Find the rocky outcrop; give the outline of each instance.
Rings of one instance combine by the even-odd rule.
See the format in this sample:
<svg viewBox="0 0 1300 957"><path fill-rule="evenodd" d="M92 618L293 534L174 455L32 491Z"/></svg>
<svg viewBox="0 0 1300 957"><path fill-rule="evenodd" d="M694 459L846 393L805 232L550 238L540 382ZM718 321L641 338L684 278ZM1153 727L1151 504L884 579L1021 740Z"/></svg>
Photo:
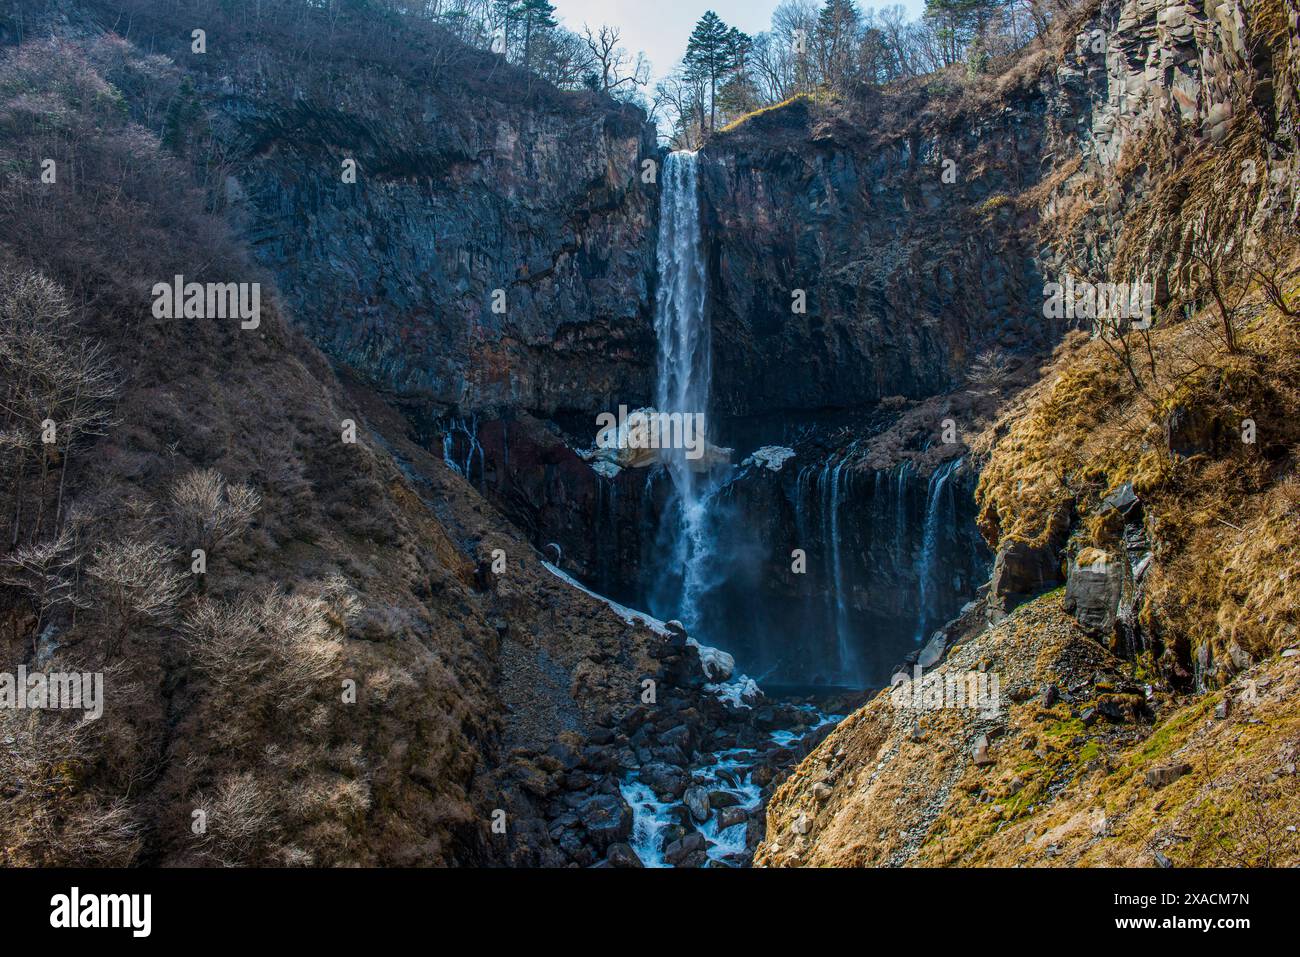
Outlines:
<svg viewBox="0 0 1300 957"><path fill-rule="evenodd" d="M1300 842L1286 836L1294 815L1295 757L1294 730L1300 725L1300 670L1280 656L1258 666L1223 691L1222 717L1211 718L1211 702L1162 694L1149 697L1128 677L1129 665L1083 634L1053 594L1028 602L993 627L967 634L933 676L938 695L882 694L841 723L778 789L769 804L766 835L754 859L759 867L973 866L1024 867L1135 866L1277 866L1300 862ZM981 677L997 706L986 710L954 691L977 687ZM1283 837L1267 848L1252 836L1258 826ZM1226 802L1249 799L1251 814L1222 812Z"/></svg>
<svg viewBox="0 0 1300 957"><path fill-rule="evenodd" d="M1086 631L1098 637L1109 637L1114 632L1125 581L1124 571L1114 555L1096 548L1089 548L1082 551L1071 564L1065 591L1064 609L1073 614Z"/></svg>
<svg viewBox="0 0 1300 957"><path fill-rule="evenodd" d="M1019 540L1003 543L995 557L990 584L990 605L1005 612L1019 600L1029 597L1060 582L1060 557L1051 543L1035 543Z"/></svg>

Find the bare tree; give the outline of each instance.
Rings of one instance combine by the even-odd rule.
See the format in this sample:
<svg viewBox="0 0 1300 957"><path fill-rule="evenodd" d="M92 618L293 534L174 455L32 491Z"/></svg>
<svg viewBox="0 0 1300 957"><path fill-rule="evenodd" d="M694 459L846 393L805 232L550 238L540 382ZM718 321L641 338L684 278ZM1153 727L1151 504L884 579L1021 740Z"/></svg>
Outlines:
<svg viewBox="0 0 1300 957"><path fill-rule="evenodd" d="M20 548L5 558L0 570L0 581L25 589L32 597L36 619L32 634L33 653L38 650L37 645L44 626L57 607L64 605L73 605L79 602L75 589L75 571L81 559L81 552L72 529L65 528L53 539Z"/></svg>
<svg viewBox="0 0 1300 957"><path fill-rule="evenodd" d="M1235 292L1230 288L1233 278L1230 271L1230 253L1203 246L1191 251L1189 274L1203 297L1207 293L1212 300L1220 323L1220 330L1229 353L1239 352L1236 330L1236 316L1248 290L1247 283L1237 283Z"/></svg>
<svg viewBox="0 0 1300 957"><path fill-rule="evenodd" d="M94 552L87 572L93 582L111 630L105 644L106 653L112 655L120 651L128 635L135 629L150 623L169 621L186 589L189 577L171 569L169 551L156 541L127 538L99 545Z"/></svg>
<svg viewBox="0 0 1300 957"><path fill-rule="evenodd" d="M640 52L634 59L628 51L620 45L622 33L615 27L602 25L594 31L584 24L581 36L593 60L599 83L599 91L612 95L622 87L629 85L633 88L646 86L649 81L649 64Z"/></svg>
<svg viewBox="0 0 1300 957"><path fill-rule="evenodd" d="M341 578L329 579L303 594L286 595L274 591L258 597L245 596L234 601L200 599L182 624L185 643L196 665L220 689L239 692L248 701L274 700L280 705L300 701L314 693L321 682L333 673L341 653L340 640L356 609L355 595Z"/></svg>
<svg viewBox="0 0 1300 957"><path fill-rule="evenodd" d="M246 530L260 506L260 495L249 485L228 483L224 476L215 469L193 470L175 481L170 489L177 534L185 548L202 548L206 555L213 553L224 541Z"/></svg>
<svg viewBox="0 0 1300 957"><path fill-rule="evenodd" d="M254 864L260 861L280 815L274 795L249 772L225 775L218 784L215 794L209 797L200 793L196 798L195 805L207 811L211 821L199 839L209 854L226 866Z"/></svg>
<svg viewBox="0 0 1300 957"><path fill-rule="evenodd" d="M1010 372L1011 363L1007 354L998 347L980 353L972 363L966 375L969 386L968 391L977 395L991 396L999 393L1006 382Z"/></svg>
<svg viewBox="0 0 1300 957"><path fill-rule="evenodd" d="M74 450L90 438L104 434L111 423L110 404L118 388L103 346L80 339L71 323L71 310L62 288L36 272L0 273L0 380L7 384L0 401L0 445L9 460L12 500L10 546L15 546L24 538L33 544L41 537L49 501L49 478L54 467L60 471L53 511L55 528L60 522L67 477ZM36 498L30 529L24 537L23 528L29 493ZM28 481L32 472L38 477L34 483Z"/></svg>

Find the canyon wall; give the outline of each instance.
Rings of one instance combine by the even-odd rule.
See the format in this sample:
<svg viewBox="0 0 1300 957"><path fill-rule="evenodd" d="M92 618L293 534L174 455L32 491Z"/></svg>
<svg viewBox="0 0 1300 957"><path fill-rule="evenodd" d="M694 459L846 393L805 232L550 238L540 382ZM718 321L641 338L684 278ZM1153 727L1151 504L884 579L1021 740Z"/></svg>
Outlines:
<svg viewBox="0 0 1300 957"><path fill-rule="evenodd" d="M1300 62L1300 10L1277 0L1192 5L1160 0L1106 0L1091 7L1058 49L1046 50L1029 75L1046 102L1042 186L1013 195L1005 205L1038 222L1037 265L1044 278L1152 282L1156 317L1140 366L1126 362L1114 337L1070 336L1042 370L1040 382L1012 401L975 441L981 530L997 550L987 604L953 625L925 680L877 698L844 721L773 796L758 864L770 866L1276 866L1300 859L1287 825L1294 813L1296 595L1289 587L1294 523L1283 511L1293 496L1297 410L1294 304L1265 292L1271 276L1293 290L1298 217L1297 67ZM979 704L952 690L997 677L1001 690ZM1211 274L1243 304L1211 289ZM1001 101L984 99L983 115L997 113Z"/></svg>
<svg viewBox="0 0 1300 957"><path fill-rule="evenodd" d="M979 352L995 345L1021 349L1048 342L1053 331L1022 305L1038 296L1041 281L1024 227L1029 219L1002 204L1006 195L1037 183L1044 147L1046 100L1032 85L1014 89L997 110L980 117L953 115L944 99L915 90L871 94L853 105L816 107L807 98L744 122L705 147L704 186L715 340L717 414L728 417L802 417L867 406L892 395L918 399L950 390ZM797 310L796 292L807 302Z"/></svg>

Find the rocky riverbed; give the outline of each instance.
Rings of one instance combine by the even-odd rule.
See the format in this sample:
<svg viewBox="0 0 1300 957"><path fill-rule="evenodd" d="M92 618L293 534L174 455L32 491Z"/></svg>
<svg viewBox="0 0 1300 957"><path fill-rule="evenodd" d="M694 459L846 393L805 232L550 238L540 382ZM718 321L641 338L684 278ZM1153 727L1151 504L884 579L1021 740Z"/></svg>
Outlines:
<svg viewBox="0 0 1300 957"><path fill-rule="evenodd" d="M575 588L602 601L627 622L648 627L658 640L649 650L659 667L643 686L642 699L635 707L608 718L581 743L564 735L529 763L544 776L535 782L554 843L575 866L662 867L748 866L764 833L766 803L777 786L844 716L864 701L862 693L802 689L769 697L754 680L736 671L735 659L724 651L698 644L677 621L664 622L594 593L555 566L545 562L546 569Z"/></svg>
<svg viewBox="0 0 1300 957"><path fill-rule="evenodd" d="M633 827L629 847L645 867L748 866L764 831L764 810L775 785L843 718L843 714L828 714L811 702L779 701L731 708L733 726L720 727L714 738L727 744L719 749L701 753L684 768L656 761L628 773L619 787L623 797L633 809Z"/></svg>

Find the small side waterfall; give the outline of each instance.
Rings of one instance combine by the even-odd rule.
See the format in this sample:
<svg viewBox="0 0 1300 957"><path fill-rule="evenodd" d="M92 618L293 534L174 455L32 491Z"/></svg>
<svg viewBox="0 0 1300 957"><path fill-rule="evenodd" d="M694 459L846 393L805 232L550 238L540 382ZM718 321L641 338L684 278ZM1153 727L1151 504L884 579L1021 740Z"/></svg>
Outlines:
<svg viewBox="0 0 1300 957"><path fill-rule="evenodd" d="M443 438L443 457L445 464L465 477L467 481L473 482L472 474L475 457L477 457L479 468L479 484L481 489L485 480L485 460L484 451L478 437L478 422L477 415L472 415L467 419L453 418L445 430ZM456 461L455 455L458 435L466 450L463 462Z"/></svg>
<svg viewBox="0 0 1300 957"><path fill-rule="evenodd" d="M659 284L656 305L655 328L658 345L656 407L660 413L703 414L707 432L711 371L710 330L706 310L707 284L700 228L697 154L680 150L667 156L663 169L658 248ZM660 540L668 555L668 577L651 607L658 615L680 618L692 634L700 626L699 599L708 586L708 561L714 539L710 525L710 502L718 486L708 471L698 470L682 448L661 450L661 461L671 481L673 491L666 505Z"/></svg>
<svg viewBox="0 0 1300 957"><path fill-rule="evenodd" d="M848 455L835 464L827 463L820 476L821 494L821 530L827 568L830 574L831 588L827 592L828 618L834 629L840 682L851 685L860 681L853 631L849 616L841 534L841 515L845 488L853 473L844 471Z"/></svg>
<svg viewBox="0 0 1300 957"><path fill-rule="evenodd" d="M919 586L918 599L918 615L915 638L918 643L926 639L930 613L930 604L940 527L943 522L945 500L943 494L949 478L963 460L959 458L936 469L929 479L927 490L927 503L923 530L922 547L917 567L917 577Z"/></svg>

